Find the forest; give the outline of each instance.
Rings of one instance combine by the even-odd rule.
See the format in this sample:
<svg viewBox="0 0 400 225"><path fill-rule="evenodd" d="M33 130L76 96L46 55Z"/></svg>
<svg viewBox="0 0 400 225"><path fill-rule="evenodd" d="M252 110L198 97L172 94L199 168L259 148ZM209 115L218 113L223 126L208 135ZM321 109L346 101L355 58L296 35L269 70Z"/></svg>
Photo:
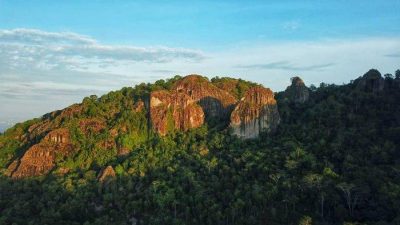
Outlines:
<svg viewBox="0 0 400 225"><path fill-rule="evenodd" d="M0 135L0 224L20 225L31 224L85 224L132 224L145 225L158 224L225 225L242 224L335 225L387 225L400 224L400 70L382 77L379 71L372 69L363 76L379 76L383 83L382 89L378 91L370 88L368 83L360 88L361 77L342 85L320 83L318 87L309 85L309 99L303 103L290 101L284 91L275 94L280 116L280 124L275 132L262 132L258 138L243 140L231 134L231 130L215 122L205 124L200 127L184 131L174 130L163 137L152 131L145 112L132 110L140 98L148 98L150 91L168 89L182 77L178 76L150 84L145 83L111 92L100 97L88 96L79 105L83 112L59 120L52 114L17 124ZM69 130L73 145L78 146L80 150L68 155L57 155L56 168L47 175L14 179L7 175L7 169L14 159L22 156L29 146L18 138L28 133L30 127L46 118ZM256 84L239 79L230 92L240 99L245 91ZM100 132L95 128L82 131L79 127L84 118L106 124ZM99 173L111 165L114 174L99 181ZM216 86L232 82L229 78L215 78L209 80ZM116 145L106 148L114 132ZM33 138L29 144L40 141ZM64 168L68 172L62 173L60 168Z"/></svg>

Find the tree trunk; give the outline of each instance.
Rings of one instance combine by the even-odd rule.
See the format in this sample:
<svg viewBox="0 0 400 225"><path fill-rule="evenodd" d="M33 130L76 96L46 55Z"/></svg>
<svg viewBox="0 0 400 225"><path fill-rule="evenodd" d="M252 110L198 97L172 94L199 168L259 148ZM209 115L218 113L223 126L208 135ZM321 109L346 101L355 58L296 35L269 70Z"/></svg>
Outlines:
<svg viewBox="0 0 400 225"><path fill-rule="evenodd" d="M321 195L321 215L324 220L324 202L325 198L324 200L324 195Z"/></svg>

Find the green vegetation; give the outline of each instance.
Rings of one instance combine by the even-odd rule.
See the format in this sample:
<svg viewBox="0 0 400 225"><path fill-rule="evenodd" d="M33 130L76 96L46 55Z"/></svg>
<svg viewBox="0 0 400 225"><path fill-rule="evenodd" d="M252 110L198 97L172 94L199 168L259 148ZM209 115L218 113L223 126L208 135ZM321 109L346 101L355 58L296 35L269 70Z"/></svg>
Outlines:
<svg viewBox="0 0 400 225"><path fill-rule="evenodd" d="M275 134L263 134L257 139L244 141L230 135L229 130L211 129L207 125L184 132L173 131L163 138L151 132L145 111L134 111L135 104L148 96L151 90L168 89L179 77L153 84L143 84L113 92L98 98L94 96L83 99L82 113L57 121L57 125L70 129L72 141L80 150L65 159L59 159L58 166L70 168L70 172L64 176L53 173L43 178L12 180L5 176L0 176L0 224L132 224L135 220L139 224L289 224L370 224L379 225L400 224L400 76L396 71L396 79L389 75L385 76L385 88L380 92L370 92L356 88L354 83L339 86L322 84L317 88L312 88L309 100L303 104L296 104L283 100L283 93L276 94L282 121ZM26 150L27 144L14 138L26 132L30 125L44 119L36 119L15 126L0 136L0 167L5 169L14 157ZM96 119L106 124L100 132L90 131L86 134L79 128L81 119ZM116 179L106 183L99 183L97 177L102 168L112 165L117 174ZM239 98L251 83L240 82L234 91ZM101 143L114 138L116 146L106 149ZM120 148L128 149L128 154L117 154ZM215 84L229 78L216 78L211 81Z"/></svg>
<svg viewBox="0 0 400 225"><path fill-rule="evenodd" d="M39 120L35 119L32 119L34 120L29 120L23 123L19 123L17 124L13 127L7 130L2 134L0 134L0 168L5 168L3 167L7 166L11 159L22 154L23 154L23 150L27 148L23 144L22 140L15 138L16 137L21 136L26 133L28 128L33 124Z"/></svg>
<svg viewBox="0 0 400 225"><path fill-rule="evenodd" d="M236 79L227 77L216 77L211 79L211 82L216 86L227 91L237 98L237 99L241 99L243 97L245 92L250 88L258 85L255 83L251 82L240 79Z"/></svg>

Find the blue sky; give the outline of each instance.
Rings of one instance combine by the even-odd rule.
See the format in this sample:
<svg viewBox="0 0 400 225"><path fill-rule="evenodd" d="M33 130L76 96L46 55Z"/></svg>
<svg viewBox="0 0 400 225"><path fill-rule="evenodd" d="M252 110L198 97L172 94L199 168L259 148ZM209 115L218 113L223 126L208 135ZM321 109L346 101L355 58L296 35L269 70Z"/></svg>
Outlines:
<svg viewBox="0 0 400 225"><path fill-rule="evenodd" d="M51 110L60 109L80 100L85 96L94 93L99 95L124 86L132 86L141 82L148 82L178 74L182 75L196 73L208 76L233 76L258 82L277 91L283 90L289 82L290 76L301 75L307 84L324 82L339 83L348 82L372 68L377 68L383 73L393 73L400 65L400 4L399 0L296 1L76 1L10 1L0 0L0 89L0 104L8 106L0 108L0 125L39 116Z"/></svg>
<svg viewBox="0 0 400 225"><path fill-rule="evenodd" d="M0 18L2 28L9 29L24 27L56 32L69 31L88 35L106 43L145 45L166 45L174 47L188 46L190 47L211 49L215 46L230 46L240 42L279 40L307 40L311 39L374 36L398 35L400 31L400 16L398 12L400 7L400 1L394 0L381 0L319 1L212 1L51 1L2 1L0 3Z"/></svg>

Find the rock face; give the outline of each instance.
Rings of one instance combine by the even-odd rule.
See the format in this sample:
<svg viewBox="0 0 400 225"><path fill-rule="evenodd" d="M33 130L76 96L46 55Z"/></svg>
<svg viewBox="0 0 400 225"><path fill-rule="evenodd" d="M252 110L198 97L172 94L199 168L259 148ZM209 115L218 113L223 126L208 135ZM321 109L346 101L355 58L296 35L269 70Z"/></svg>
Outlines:
<svg viewBox="0 0 400 225"><path fill-rule="evenodd" d="M374 69L371 69L361 77L355 80L356 87L361 90L369 92L373 92L376 93L382 91L384 88L384 78L382 78L381 74L378 70Z"/></svg>
<svg viewBox="0 0 400 225"><path fill-rule="evenodd" d="M175 129L186 131L187 129L194 128L201 126L204 122L204 113L201 107L186 94L175 91L174 92L164 91L156 91L151 93L150 102L150 114L153 127L156 131L162 135L164 135L169 131Z"/></svg>
<svg viewBox="0 0 400 225"><path fill-rule="evenodd" d="M42 118L30 121L26 126L13 135L14 140L18 140L18 146L27 146L23 155L19 155L16 148L14 154L8 156L8 166L4 173L13 178L21 178L45 175L51 173L62 175L69 172L69 168L63 166L60 162L69 155L79 150L79 144L74 145L71 139L70 129L78 132L78 139L82 134L86 139L97 140L89 147L94 150L110 150L120 156L128 155L132 149L132 143L124 144L125 134L132 134L132 137L138 137L138 143L149 137L139 132L147 132L150 127L160 135L165 135L170 131L176 130L183 131L201 126L206 122L211 126L216 125L217 129L225 128L230 124L235 134L242 138L256 138L262 130L274 131L279 122L280 118L272 91L249 82L244 84L239 80L226 78L210 82L207 78L197 75L190 75L183 78L177 78L164 85L155 86L159 88L168 88L168 90L159 90L148 93L146 88L142 90L140 94L127 92L123 99L123 107L115 106L112 98L99 101L96 96L91 96L92 100L100 104L107 104L105 115L89 115L86 103L72 105L64 109L45 114ZM140 126L130 126L130 120L125 120L123 110L132 110L134 116L138 116L140 121L136 121ZM110 165L99 175L99 180L103 181L107 176L116 176L113 169ZM209 149L201 147L200 154L204 155L208 154ZM0 143L0 151L4 144Z"/></svg>
<svg viewBox="0 0 400 225"><path fill-rule="evenodd" d="M206 79L197 75L189 75L176 83L170 91L163 90L152 92L150 98L150 115L153 129L162 135L164 135L170 130L175 129L185 131L191 128L195 128L203 125L206 118L228 119L236 101L234 97L225 91L218 88L213 85Z"/></svg>
<svg viewBox="0 0 400 225"><path fill-rule="evenodd" d="M226 91L219 88L215 86L206 79L198 75L189 75L179 81L174 85L174 89L176 92L183 93L187 94L192 100L200 105L204 112L206 117L217 118L221 119L228 118L235 105L237 101L235 97Z"/></svg>
<svg viewBox="0 0 400 225"><path fill-rule="evenodd" d="M183 131L203 125L205 121L211 120L226 121L233 128L234 134L242 138L256 138L262 130L271 131L275 130L280 120L279 114L273 92L269 89L257 86L249 89L243 98L239 101L231 94L227 91L217 87L207 80L207 79L197 75L189 75L175 83L171 89L152 92L150 98L150 114L152 126L155 131L162 135L166 135L170 131L175 129Z"/></svg>
<svg viewBox="0 0 400 225"><path fill-rule="evenodd" d="M231 115L231 126L233 130L233 134L245 139L257 137L262 130L265 130L270 132L275 130L280 121L280 118L276 102L273 92L269 89L261 87L253 87L248 90L245 95L235 108Z"/></svg>
<svg viewBox="0 0 400 225"><path fill-rule="evenodd" d="M114 170L112 166L108 166L102 171L101 172L98 177L98 180L103 183L104 182L114 179L116 175Z"/></svg>
<svg viewBox="0 0 400 225"><path fill-rule="evenodd" d="M287 88L285 91L285 95L291 102L298 103L302 103L306 102L309 98L309 90L305 85L302 79L298 77L292 77L291 80L291 85L287 87Z"/></svg>
<svg viewBox="0 0 400 225"><path fill-rule="evenodd" d="M14 163L14 161L8 168L10 173L13 178L21 178L26 177L37 176L46 174L52 170L55 165L56 157L59 155L63 156L67 155L72 152L74 148L70 141L69 131L65 128L61 128L52 131L45 136L39 143L34 145L28 149L20 160Z"/></svg>

